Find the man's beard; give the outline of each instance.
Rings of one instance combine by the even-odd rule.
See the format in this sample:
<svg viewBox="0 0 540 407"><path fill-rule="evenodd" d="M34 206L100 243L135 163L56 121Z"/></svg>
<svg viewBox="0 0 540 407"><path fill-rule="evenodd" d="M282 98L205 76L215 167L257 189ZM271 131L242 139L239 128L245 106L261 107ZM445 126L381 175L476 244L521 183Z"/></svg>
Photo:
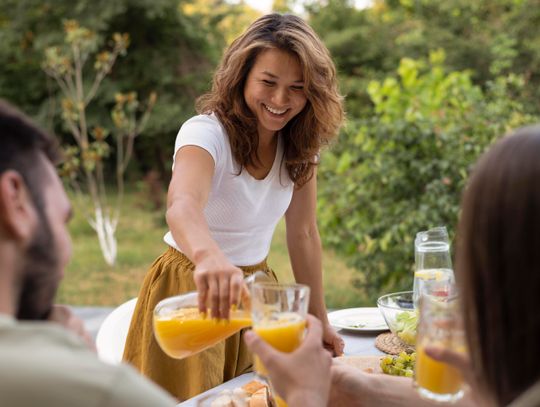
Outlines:
<svg viewBox="0 0 540 407"><path fill-rule="evenodd" d="M48 318L56 293L59 282L59 257L50 226L43 212L42 208L38 208L40 223L31 242L26 251L22 266L21 273L22 277L21 282L17 315L17 319L26 320L43 320Z"/></svg>

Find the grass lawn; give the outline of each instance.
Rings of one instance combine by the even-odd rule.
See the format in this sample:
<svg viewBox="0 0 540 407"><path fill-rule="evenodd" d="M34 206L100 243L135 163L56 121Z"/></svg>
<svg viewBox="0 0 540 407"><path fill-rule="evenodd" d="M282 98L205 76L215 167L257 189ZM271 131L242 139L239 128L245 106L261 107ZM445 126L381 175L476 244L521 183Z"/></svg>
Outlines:
<svg viewBox="0 0 540 407"><path fill-rule="evenodd" d="M75 305L115 306L137 295L144 276L152 262L167 248L162 238L167 229L162 211L152 211L144 206L145 198L136 192L126 196L121 219L117 230L118 244L117 266L113 267L107 266L102 257L96 235L75 206L75 215L69 227L73 241L73 257L59 291L59 302ZM339 258L329 251L325 251L323 258L324 281L326 301L329 308L339 308L368 305L359 291L354 288L351 282L353 270L347 267ZM275 234L268 261L282 282L294 281L288 258L285 236L284 222L281 221Z"/></svg>

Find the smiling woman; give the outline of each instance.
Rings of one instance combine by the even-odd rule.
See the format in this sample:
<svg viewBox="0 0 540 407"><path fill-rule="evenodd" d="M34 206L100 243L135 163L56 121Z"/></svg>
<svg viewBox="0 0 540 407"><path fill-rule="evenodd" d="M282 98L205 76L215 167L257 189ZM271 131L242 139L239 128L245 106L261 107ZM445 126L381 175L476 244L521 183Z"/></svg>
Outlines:
<svg viewBox="0 0 540 407"><path fill-rule="evenodd" d="M316 217L316 168L321 147L335 137L343 120L342 99L337 89L336 71L328 51L313 30L301 18L291 15L269 14L258 19L228 48L215 74L211 91L198 100L197 107L200 114L190 119L181 128L176 139L173 174L168 193L167 222L170 230L164 238L169 248L153 265L143 284L128 336L124 358L182 401L251 369L251 357L238 334L208 350L182 360L171 360L159 349L152 332L152 315L155 305L164 298L197 289L200 312L210 313L213 317L229 319L230 306L238 303L245 275L260 270L277 279L266 262L275 228L285 214L288 251L295 281L310 286L312 295L309 312L322 320L325 345L336 354L342 354L343 342L328 322L322 287L321 246Z"/></svg>

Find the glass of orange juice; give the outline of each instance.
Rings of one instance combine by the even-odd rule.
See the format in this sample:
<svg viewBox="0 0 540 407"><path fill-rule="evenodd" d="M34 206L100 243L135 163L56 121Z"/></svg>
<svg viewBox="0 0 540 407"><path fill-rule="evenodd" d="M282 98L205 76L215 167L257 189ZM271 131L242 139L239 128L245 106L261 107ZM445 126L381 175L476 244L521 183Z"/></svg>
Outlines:
<svg viewBox="0 0 540 407"><path fill-rule="evenodd" d="M446 348L461 353L465 352L465 342L459 298L454 284L442 284L432 283L425 286L420 298L420 315L416 348L416 362L414 376L414 383L417 390L422 397L439 402L455 402L463 396L463 380L460 372L451 365L434 360L426 354L425 350L427 346Z"/></svg>
<svg viewBox="0 0 540 407"><path fill-rule="evenodd" d="M208 348L227 338L240 330L251 326L250 299L245 296L239 305L231 307L229 320L221 320L210 317L210 310L205 313L199 311L198 304L198 293L194 291L180 295L166 298L158 303L154 309L153 320L154 333L158 343L164 352L172 358L181 359L191 356ZM246 278L245 282L249 288L255 281L271 281L266 274L259 271Z"/></svg>
<svg viewBox="0 0 540 407"><path fill-rule="evenodd" d="M300 344L304 337L310 290L308 286L299 284L254 283L251 290L251 313L253 324L253 330L264 340L279 351L288 353L294 351ZM262 378L266 379L267 373L265 367L256 356L255 361L255 371ZM285 402L274 394L276 402L279 407L286 406Z"/></svg>

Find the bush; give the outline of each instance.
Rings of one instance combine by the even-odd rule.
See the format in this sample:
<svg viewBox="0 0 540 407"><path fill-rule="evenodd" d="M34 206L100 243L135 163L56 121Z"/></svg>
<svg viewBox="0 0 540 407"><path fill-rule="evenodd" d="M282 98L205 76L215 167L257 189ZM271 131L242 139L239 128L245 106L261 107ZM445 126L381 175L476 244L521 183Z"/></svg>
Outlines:
<svg viewBox="0 0 540 407"><path fill-rule="evenodd" d="M496 139L511 129L537 119L525 113L523 105L513 97L525 84L518 76L499 77L484 90L473 84L469 71L446 72L444 66L444 52L439 51L431 53L429 61L402 59L396 75L370 83L368 89L374 107L371 117L349 123L335 148L323 155L320 172L319 219L324 241L345 257L357 271L356 287L364 289L370 300L386 292L412 288L413 243L416 232L438 225L446 225L453 238L458 216L460 195L471 167L481 153Z"/></svg>

